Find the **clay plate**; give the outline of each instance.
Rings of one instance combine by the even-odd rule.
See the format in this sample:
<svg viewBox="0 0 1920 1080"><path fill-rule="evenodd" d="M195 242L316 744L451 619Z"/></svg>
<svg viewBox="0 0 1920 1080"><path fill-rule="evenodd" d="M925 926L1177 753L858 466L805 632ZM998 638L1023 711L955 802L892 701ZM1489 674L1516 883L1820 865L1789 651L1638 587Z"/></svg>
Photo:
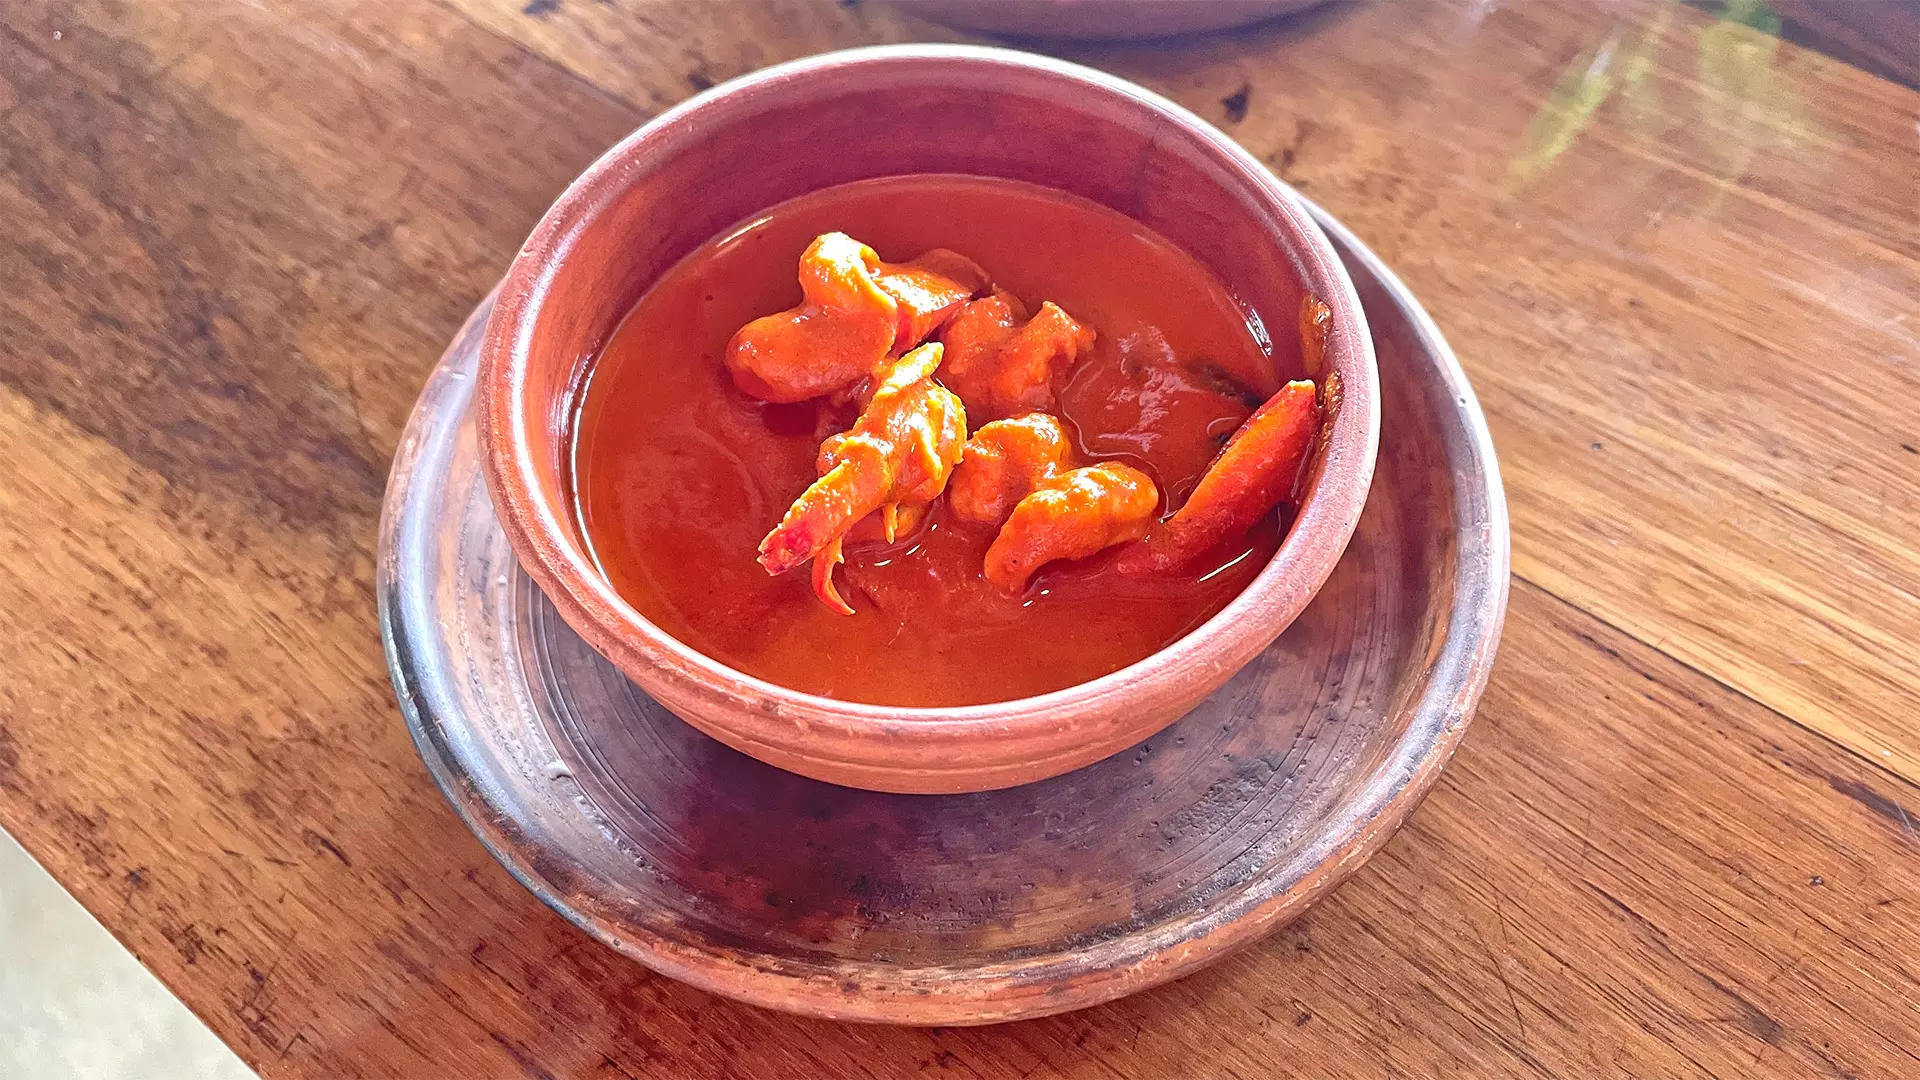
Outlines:
<svg viewBox="0 0 1920 1080"><path fill-rule="evenodd" d="M836 1019L948 1025L1013 1020L1089 1006L1186 974L1285 924L1377 850L1430 787L1462 736L1491 664L1508 596L1509 541L1505 505L1485 424L1457 362L1413 297L1345 229L1314 209L1353 275L1376 337L1384 421L1378 468L1365 513L1343 560L1311 606L1269 649L1196 710L1136 747L1063 776L1006 790L947 796L894 795L839 787L777 770L704 736L646 697L572 632L515 562L486 493L471 406L482 303L432 376L407 428L389 482L380 540L377 597L391 673L410 729L438 785L485 845L529 889L597 939L665 974L755 1004Z"/></svg>

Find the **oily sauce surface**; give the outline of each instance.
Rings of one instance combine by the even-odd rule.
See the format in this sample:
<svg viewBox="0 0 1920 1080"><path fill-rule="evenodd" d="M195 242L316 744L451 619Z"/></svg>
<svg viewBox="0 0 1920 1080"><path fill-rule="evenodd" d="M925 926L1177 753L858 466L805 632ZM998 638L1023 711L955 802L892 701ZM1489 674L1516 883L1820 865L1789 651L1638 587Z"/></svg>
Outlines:
<svg viewBox="0 0 1920 1080"><path fill-rule="evenodd" d="M593 551L616 591L667 633L728 666L780 685L850 701L911 706L980 704L1057 690L1118 670L1179 638L1219 610L1265 565L1280 537L1272 515L1247 536L1225 545L1193 576L1141 581L1103 572L1111 553L1042 569L1025 596L1007 597L981 578L982 559L994 533L955 521L941 500L923 528L890 544L849 545L839 581L857 615L837 615L815 599L804 568L773 579L755 562L757 544L813 479L820 441L851 424L855 413L820 402L770 406L735 390L721 363L726 341L743 323L800 301L794 270L801 251L820 232L843 230L897 262L941 246L969 255L1024 301L1052 300L1100 334L1094 350L1058 388L1060 409L1086 461L1120 460L1148 471L1163 492L1162 514L1184 501L1224 440L1281 381L1242 309L1203 267L1168 242L1116 212L1061 193L1009 181L957 176L914 176L847 184L792 200L700 248L667 273L631 310L592 369L575 431L578 508Z"/></svg>

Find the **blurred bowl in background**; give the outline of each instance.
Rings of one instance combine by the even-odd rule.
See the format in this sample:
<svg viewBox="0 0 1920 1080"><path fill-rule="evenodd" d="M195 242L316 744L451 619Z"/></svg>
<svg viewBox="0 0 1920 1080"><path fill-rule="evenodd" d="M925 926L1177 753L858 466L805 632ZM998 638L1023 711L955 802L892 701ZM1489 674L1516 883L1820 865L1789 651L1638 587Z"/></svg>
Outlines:
<svg viewBox="0 0 1920 1080"><path fill-rule="evenodd" d="M901 0L901 8L955 28L1016 37L1089 41L1125 41L1238 28L1322 4L1327 0Z"/></svg>

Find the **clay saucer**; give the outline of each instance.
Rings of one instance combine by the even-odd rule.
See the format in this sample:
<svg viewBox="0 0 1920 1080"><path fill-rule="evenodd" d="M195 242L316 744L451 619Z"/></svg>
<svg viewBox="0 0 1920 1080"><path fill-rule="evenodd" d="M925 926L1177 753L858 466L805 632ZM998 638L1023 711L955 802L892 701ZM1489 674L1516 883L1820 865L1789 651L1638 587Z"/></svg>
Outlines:
<svg viewBox="0 0 1920 1080"><path fill-rule="evenodd" d="M1192 713L1133 748L1062 776L1005 790L942 796L894 795L834 786L767 766L701 734L652 701L573 633L517 564L488 499L472 413L478 341L491 301L481 304L431 377L403 438L386 495L378 570L379 612L393 679L414 740L447 798L494 855L531 891L599 940L665 974L753 1004L831 1018L941 1025L997 1022L1086 1007L1184 975L1284 925L1376 851L1430 787L1462 737L1492 662L1508 594L1509 544L1506 511L1489 437L1467 381L1435 327L1404 287L1338 223L1314 208L1355 281L1375 338L1384 425L1372 494L1345 556L1310 607L1271 647Z"/></svg>

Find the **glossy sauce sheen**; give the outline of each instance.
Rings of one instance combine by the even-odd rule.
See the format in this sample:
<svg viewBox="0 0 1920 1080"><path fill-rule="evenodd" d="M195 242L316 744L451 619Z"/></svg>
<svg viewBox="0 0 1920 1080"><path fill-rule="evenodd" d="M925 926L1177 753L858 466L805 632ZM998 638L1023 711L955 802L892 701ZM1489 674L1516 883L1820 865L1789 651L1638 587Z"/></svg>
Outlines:
<svg viewBox="0 0 1920 1080"><path fill-rule="evenodd" d="M844 185L796 199L702 247L669 271L630 311L592 370L576 431L576 486L587 537L611 584L641 613L679 640L740 671L790 688L851 701L914 707L989 703L1066 688L1134 663L1197 627L1246 586L1278 545L1274 516L1214 554L1199 575L1143 582L1108 572L1108 555L1043 568L1025 596L1006 597L981 578L982 557L994 533L957 522L940 502L925 527L895 542L850 545L838 580L856 616L835 615L814 597L805 568L771 579L755 561L758 543L814 478L819 441L851 424L853 412L819 403L764 405L736 391L720 363L725 343L744 322L797 304L796 260L815 234L844 230L895 262L943 246L970 256L1031 307L1051 299L1100 334L1096 346L1060 387L1060 407L1086 461L1117 459L1145 469L1161 489L1163 515L1187 496L1227 435L1300 364L1289 334L1280 371L1233 297L1189 256L1117 212L1059 193L1006 180L916 175Z"/></svg>

